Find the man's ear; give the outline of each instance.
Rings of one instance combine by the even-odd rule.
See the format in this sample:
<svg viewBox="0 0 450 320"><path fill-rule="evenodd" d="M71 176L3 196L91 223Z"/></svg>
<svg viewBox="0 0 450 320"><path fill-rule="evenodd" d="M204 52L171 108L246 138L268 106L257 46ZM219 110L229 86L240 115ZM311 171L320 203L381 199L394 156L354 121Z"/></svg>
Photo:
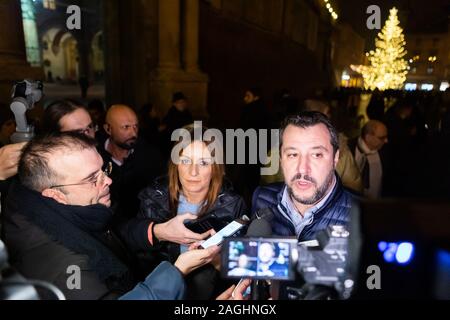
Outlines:
<svg viewBox="0 0 450 320"><path fill-rule="evenodd" d="M334 158L334 163L335 167L336 167L339 160L340 153L339 150L337 150Z"/></svg>
<svg viewBox="0 0 450 320"><path fill-rule="evenodd" d="M107 134L110 135L111 133L110 125L107 123L106 122L103 126L104 129Z"/></svg>
<svg viewBox="0 0 450 320"><path fill-rule="evenodd" d="M55 189L47 188L48 189L44 189L41 194L45 197L51 198L53 199L59 203L67 205L68 203L65 195L60 191Z"/></svg>

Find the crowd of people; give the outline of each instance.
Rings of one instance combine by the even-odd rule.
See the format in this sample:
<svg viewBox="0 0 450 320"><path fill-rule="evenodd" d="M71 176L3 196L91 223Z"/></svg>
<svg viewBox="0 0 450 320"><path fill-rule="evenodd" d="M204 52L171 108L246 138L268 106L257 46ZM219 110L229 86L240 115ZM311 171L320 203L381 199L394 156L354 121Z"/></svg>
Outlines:
<svg viewBox="0 0 450 320"><path fill-rule="evenodd" d="M161 121L149 103L136 112L131 106L119 104L104 108L101 100L92 101L87 107L74 100L55 101L45 109L36 137L28 143L8 144L11 117L1 115L0 173L2 238L10 253L10 264L26 278L44 280L57 286L70 299L241 299L251 281L235 283L220 276L220 245L201 249L200 243L220 230L211 229L203 233L196 233L186 227L184 222L212 215L227 223L244 216L255 216L260 210L269 209L274 214L271 223L273 236L295 237L300 241L313 240L319 231L331 225L348 225L353 202L363 198L423 196L444 197L450 193L450 172L448 164L450 145L450 101L445 94L438 96L399 92L374 93L367 109L368 121L358 123L355 103L360 92L339 91L306 99L302 102L285 92L270 110L263 102L261 89L251 88L245 91L240 129L280 128L280 146L269 151L272 161L280 161L280 170L272 176L260 176L261 163L236 166L238 171L218 161L218 154L196 132L186 96L180 92L174 93L172 107ZM171 132L180 128L187 129L190 143L179 148L170 141ZM78 289L67 285L71 266L79 266L81 285ZM41 297L50 298L46 292L40 291ZM202 125L201 134L208 129ZM177 149L175 158L170 156Z"/></svg>

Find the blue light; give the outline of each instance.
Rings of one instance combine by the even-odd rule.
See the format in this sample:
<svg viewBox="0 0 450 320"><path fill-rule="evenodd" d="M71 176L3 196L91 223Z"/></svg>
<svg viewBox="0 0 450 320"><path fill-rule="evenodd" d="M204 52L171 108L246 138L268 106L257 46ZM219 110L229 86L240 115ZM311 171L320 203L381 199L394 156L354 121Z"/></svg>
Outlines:
<svg viewBox="0 0 450 320"><path fill-rule="evenodd" d="M379 242L378 247L381 252L384 252L385 251L387 247L387 243L383 241L381 242Z"/></svg>
<svg viewBox="0 0 450 320"><path fill-rule="evenodd" d="M383 253L383 257L386 262L391 263L396 263L404 265L409 263L413 257L414 251L414 245L409 242L402 242L398 243L392 242L386 242L382 241L378 243L378 249Z"/></svg>
<svg viewBox="0 0 450 320"><path fill-rule="evenodd" d="M394 262L395 255L396 254L388 250L386 250L383 255L385 261L390 263L393 262Z"/></svg>
<svg viewBox="0 0 450 320"><path fill-rule="evenodd" d="M405 264L409 263L412 257L414 252L414 245L408 242L404 242L399 244L396 254L396 258L397 262L401 264Z"/></svg>

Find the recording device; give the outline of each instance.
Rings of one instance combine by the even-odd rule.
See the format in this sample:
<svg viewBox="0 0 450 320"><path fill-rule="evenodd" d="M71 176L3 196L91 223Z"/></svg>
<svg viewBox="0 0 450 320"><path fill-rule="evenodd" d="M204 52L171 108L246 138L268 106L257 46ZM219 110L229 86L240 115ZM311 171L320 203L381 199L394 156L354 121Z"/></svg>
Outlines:
<svg viewBox="0 0 450 320"><path fill-rule="evenodd" d="M30 141L34 136L34 126L28 123L26 116L27 110L33 109L34 105L41 100L43 93L43 84L41 81L23 80L14 84L12 91L12 101L10 107L15 116L16 126L16 132L11 137L11 142L16 143Z"/></svg>
<svg viewBox="0 0 450 320"><path fill-rule="evenodd" d="M347 271L347 267L348 245L350 233L346 227L334 225L318 232L316 241L306 241L298 244L298 259L296 267L297 274L304 285L301 287L288 286L286 289L287 298L295 300L304 299L344 299L350 296L352 288L354 287L347 285L353 281Z"/></svg>
<svg viewBox="0 0 450 320"><path fill-rule="evenodd" d="M297 239L293 237L287 238L273 237L271 223L273 216L272 209L266 208L255 213L254 218L247 231L247 238L233 238L225 241L222 258L222 276L230 278L243 277L255 279L257 284L251 290L260 290L268 283L273 283L274 280L283 281L282 290L284 299L308 299L313 296L319 298L339 298L345 296L349 290L345 290L344 283L348 276L346 272L346 261L349 233L344 226L331 226L317 233L317 239L298 243Z"/></svg>
<svg viewBox="0 0 450 320"><path fill-rule="evenodd" d="M450 205L448 201L424 200L389 200L387 201L364 201L352 208L351 218L348 263L348 271L354 283L352 299L450 299Z"/></svg>
<svg viewBox="0 0 450 320"><path fill-rule="evenodd" d="M223 219L218 218L214 213L206 216L191 220L185 220L184 223L185 227L194 232L201 234L213 229L216 231L220 230L226 227L229 223L229 221Z"/></svg>
<svg viewBox="0 0 450 320"><path fill-rule="evenodd" d="M272 234L272 229L271 222L274 216L272 210L269 208L262 208L254 213L253 220L250 224L247 230L246 237L270 237ZM251 298L253 300L267 300L270 296L270 282L265 279L257 279L253 280L250 288Z"/></svg>
<svg viewBox="0 0 450 320"><path fill-rule="evenodd" d="M274 280L293 280L295 275L295 269L296 255L294 254L298 241L294 238L290 239L270 238L232 238L225 240L223 249L222 260L222 276L229 278L241 278L243 277L255 279Z"/></svg>
<svg viewBox="0 0 450 320"><path fill-rule="evenodd" d="M248 217L244 216L243 219L237 219L233 221L219 231L214 235L209 238L199 246L205 249L211 246L216 245L220 245L223 241L224 239L235 235L241 230L245 227L248 222Z"/></svg>
<svg viewBox="0 0 450 320"><path fill-rule="evenodd" d="M316 239L296 244L291 253L297 251L298 259L291 263L296 275L295 280L279 282L280 290L280 299L306 300L355 299L450 299L450 226L450 204L445 202L418 200L385 200L383 201L362 201L357 204L353 203L350 212L350 223L345 226L330 226L316 234ZM239 255L231 253L247 248L252 241L257 241L255 247L260 243L270 241L283 242L284 238L273 239L268 232L270 224L262 218L252 222L248 229L256 233L266 233L262 238L252 239L229 238L223 248L229 251L223 254L222 273L232 277L229 273L235 269L237 274L245 274L244 278L264 279L272 282L272 286L277 282L272 274L267 274L263 277L257 274L255 266L247 267L245 272L237 268ZM254 258L256 249L252 249Z"/></svg>

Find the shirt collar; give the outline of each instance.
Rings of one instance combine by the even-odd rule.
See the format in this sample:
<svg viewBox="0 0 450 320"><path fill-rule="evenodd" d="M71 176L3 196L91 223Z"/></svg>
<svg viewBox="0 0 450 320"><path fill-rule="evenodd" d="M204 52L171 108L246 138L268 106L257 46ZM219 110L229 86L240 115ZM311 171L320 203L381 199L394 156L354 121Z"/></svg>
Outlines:
<svg viewBox="0 0 450 320"><path fill-rule="evenodd" d="M111 155L111 160L116 164L119 166L122 166L123 164L123 162L116 159ZM110 144L110 138L109 138L105 141L104 148L107 152L109 151L107 151ZM134 149L130 149L126 158L128 158L134 151Z"/></svg>

